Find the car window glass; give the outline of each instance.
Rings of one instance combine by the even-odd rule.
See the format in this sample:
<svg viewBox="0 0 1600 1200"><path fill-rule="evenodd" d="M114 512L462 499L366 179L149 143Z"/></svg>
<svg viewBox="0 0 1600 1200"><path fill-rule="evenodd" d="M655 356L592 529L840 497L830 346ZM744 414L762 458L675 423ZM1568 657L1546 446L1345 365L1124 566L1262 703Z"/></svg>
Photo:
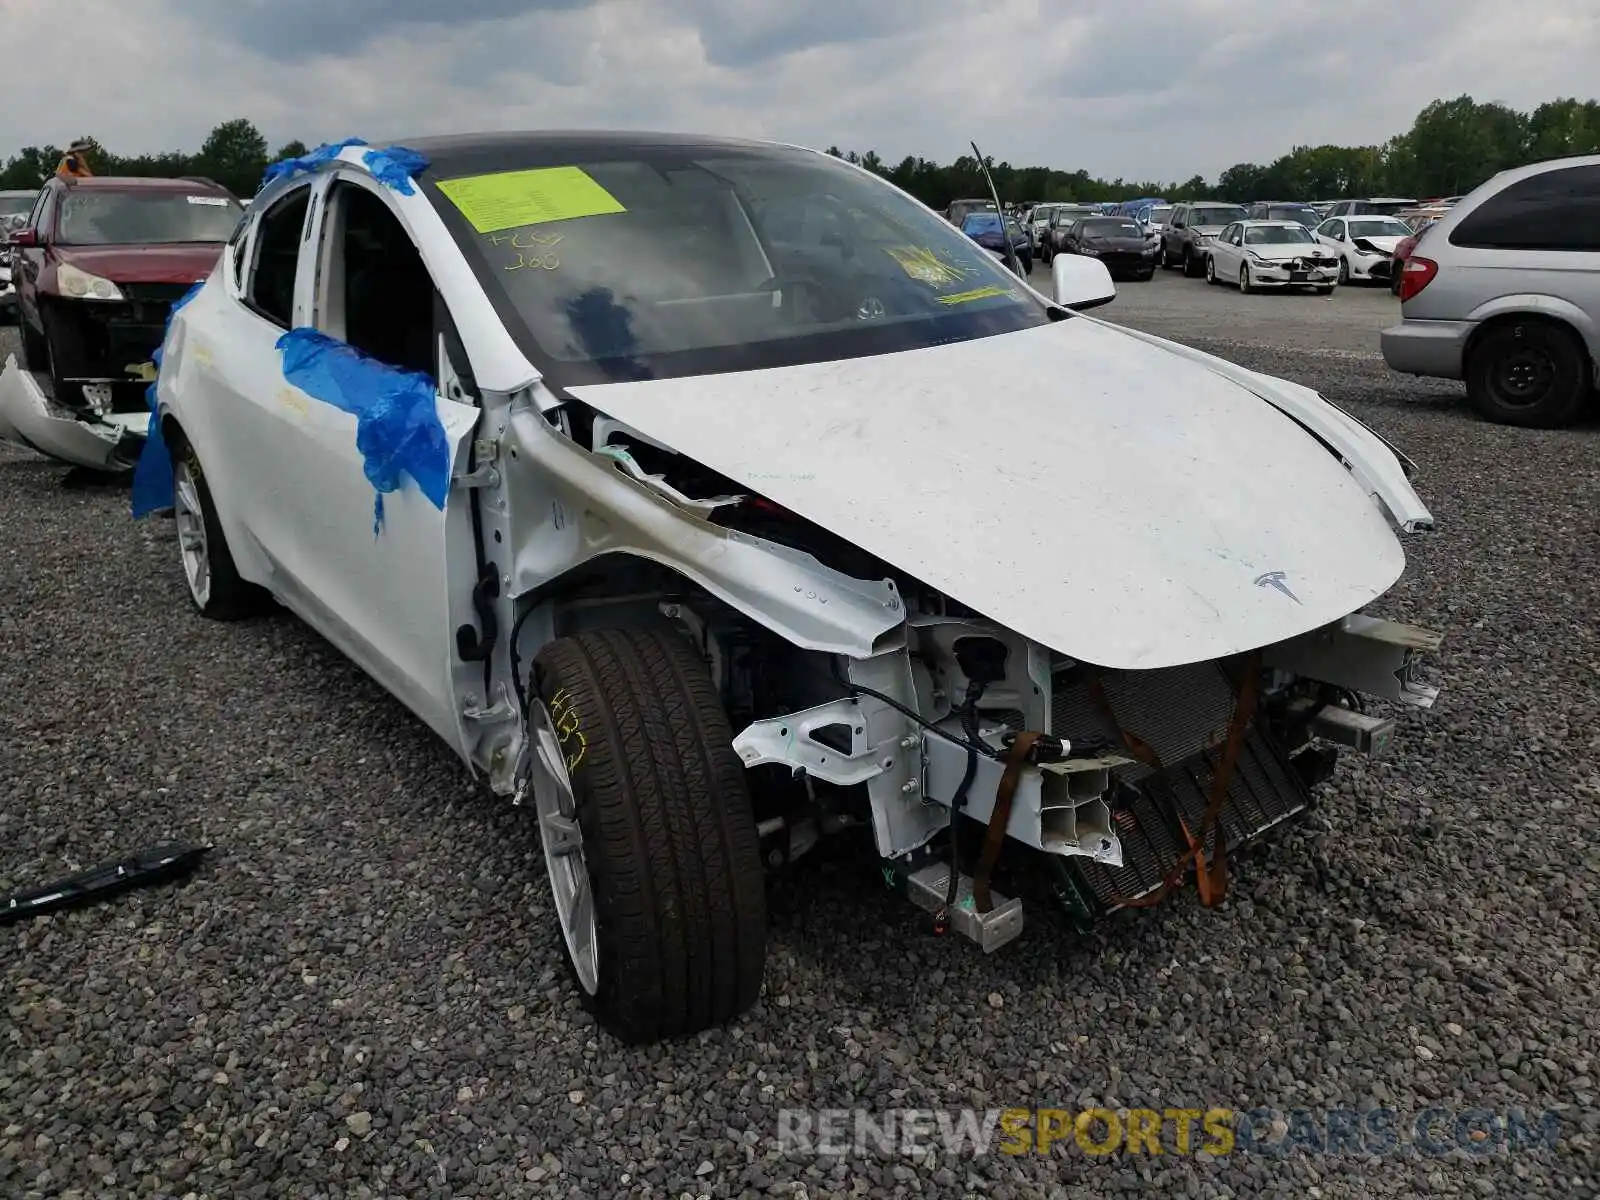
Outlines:
<svg viewBox="0 0 1600 1200"><path fill-rule="evenodd" d="M309 185L301 185L262 214L255 241L254 265L246 294L247 301L258 313L284 328L292 326L295 287L301 240L310 194Z"/></svg>
<svg viewBox="0 0 1600 1200"><path fill-rule="evenodd" d="M340 303L343 331L326 328L326 315L318 313L317 326L330 334L341 332L345 343L390 366L437 376L437 359L434 318L435 287L418 250L402 223L378 194L358 184L340 182L329 200L329 212L341 213L336 239L325 245L324 253L339 256L341 269L328 274L334 281L342 280Z"/></svg>
<svg viewBox="0 0 1600 1200"><path fill-rule="evenodd" d="M25 228L38 229L46 201L52 193L50 189L42 189L35 201L27 219Z"/></svg>
<svg viewBox="0 0 1600 1200"><path fill-rule="evenodd" d="M1600 251L1600 166L1581 166L1543 172L1503 188L1466 216L1450 234L1449 241L1455 245L1478 248L1560 251Z"/></svg>

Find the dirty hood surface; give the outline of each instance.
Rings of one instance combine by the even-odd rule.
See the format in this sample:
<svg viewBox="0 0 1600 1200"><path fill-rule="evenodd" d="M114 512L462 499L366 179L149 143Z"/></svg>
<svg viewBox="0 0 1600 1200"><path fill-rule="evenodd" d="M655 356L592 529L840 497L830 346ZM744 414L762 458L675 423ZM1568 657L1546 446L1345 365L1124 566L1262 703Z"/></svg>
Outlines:
<svg viewBox="0 0 1600 1200"><path fill-rule="evenodd" d="M1142 669L1200 661L1275 642L1347 615L1388 590L1404 568L1403 553L1381 509L1338 459L1268 401L1213 371L1088 319L1074 318L1050 326L916 351L767 370L574 388L585 402L799 514L1002 624L1065 655L1112 668Z"/></svg>
<svg viewBox="0 0 1600 1200"><path fill-rule="evenodd" d="M154 283L191 284L207 278L219 258L223 247L220 243L187 243L168 245L121 245L86 247L57 247L60 259L80 269L118 283Z"/></svg>

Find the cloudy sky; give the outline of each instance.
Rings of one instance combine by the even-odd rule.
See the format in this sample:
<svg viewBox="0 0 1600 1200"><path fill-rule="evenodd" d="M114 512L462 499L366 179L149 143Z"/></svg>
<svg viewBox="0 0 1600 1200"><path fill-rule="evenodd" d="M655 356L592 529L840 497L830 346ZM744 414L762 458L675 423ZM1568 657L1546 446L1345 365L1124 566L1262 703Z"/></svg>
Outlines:
<svg viewBox="0 0 1600 1200"><path fill-rule="evenodd" d="M1465 93L1526 108L1556 96L1600 94L1600 0L892 0L0 0L6 64L0 152L90 134L121 153L197 147L213 124L239 115L254 120L271 141L390 137L468 129L604 127L699 130L877 151L892 162L911 153L947 162L973 138L995 158L1136 179L1212 175L1238 161L1268 161L1299 143L1372 143L1404 129L1428 100Z"/></svg>

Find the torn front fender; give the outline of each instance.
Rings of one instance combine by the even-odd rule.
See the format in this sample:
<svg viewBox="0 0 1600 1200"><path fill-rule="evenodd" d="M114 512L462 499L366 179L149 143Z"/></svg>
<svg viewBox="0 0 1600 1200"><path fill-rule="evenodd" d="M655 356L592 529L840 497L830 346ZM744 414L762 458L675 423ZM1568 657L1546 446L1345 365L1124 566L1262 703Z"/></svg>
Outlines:
<svg viewBox="0 0 1600 1200"><path fill-rule="evenodd" d="M147 414L109 414L101 419L56 404L32 373L19 366L14 356L8 358L4 370L0 372L0 438L62 462L101 471L125 470L135 464L145 438Z"/></svg>

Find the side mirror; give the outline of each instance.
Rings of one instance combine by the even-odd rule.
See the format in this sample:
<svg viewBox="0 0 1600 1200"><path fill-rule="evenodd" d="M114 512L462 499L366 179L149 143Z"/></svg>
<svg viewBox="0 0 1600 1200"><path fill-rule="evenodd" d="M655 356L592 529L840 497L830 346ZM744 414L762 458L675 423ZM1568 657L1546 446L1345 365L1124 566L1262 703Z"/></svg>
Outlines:
<svg viewBox="0 0 1600 1200"><path fill-rule="evenodd" d="M1116 290L1108 268L1100 259L1086 256L1061 255L1052 259L1052 281L1056 303L1069 309L1080 311L1107 304L1115 298Z"/></svg>
<svg viewBox="0 0 1600 1200"><path fill-rule="evenodd" d="M18 229L11 232L9 236L9 241L12 246L30 248L39 246L36 230L30 229Z"/></svg>

